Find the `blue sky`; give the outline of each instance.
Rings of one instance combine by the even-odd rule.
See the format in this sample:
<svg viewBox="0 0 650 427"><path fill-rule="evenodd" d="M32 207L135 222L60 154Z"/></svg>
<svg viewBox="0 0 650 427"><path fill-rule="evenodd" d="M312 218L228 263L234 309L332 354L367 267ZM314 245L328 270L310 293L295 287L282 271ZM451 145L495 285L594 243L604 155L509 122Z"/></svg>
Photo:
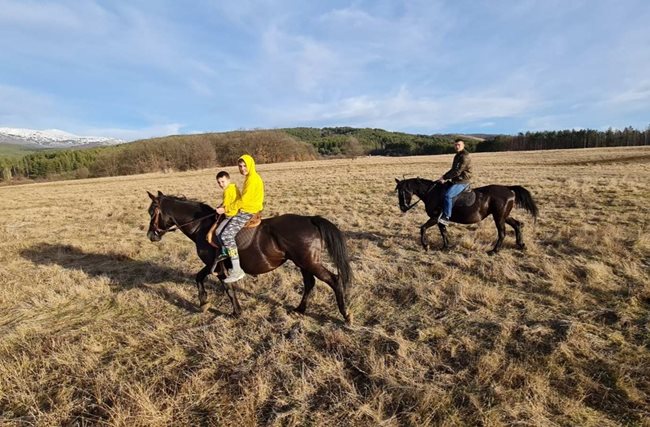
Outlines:
<svg viewBox="0 0 650 427"><path fill-rule="evenodd" d="M632 126L644 130L650 123L650 2L646 0L336 1L127 1L68 1L0 0L0 127L55 128L82 135L110 136L129 140L153 136L257 128L346 126L379 128L416 133L514 133L525 131L577 128L605 129Z"/></svg>

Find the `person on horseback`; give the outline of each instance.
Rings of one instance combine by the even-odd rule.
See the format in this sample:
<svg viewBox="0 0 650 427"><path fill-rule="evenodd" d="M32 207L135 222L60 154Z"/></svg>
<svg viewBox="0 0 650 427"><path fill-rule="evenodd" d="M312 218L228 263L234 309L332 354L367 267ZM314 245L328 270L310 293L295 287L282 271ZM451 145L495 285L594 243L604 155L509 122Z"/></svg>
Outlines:
<svg viewBox="0 0 650 427"><path fill-rule="evenodd" d="M223 189L222 203L216 209L218 216L224 215L225 217L221 222L217 228L215 234L218 237L221 244L221 254L219 254L215 260L212 270L213 271L218 262L228 258L228 252L224 243L221 235L223 231L228 224L238 212L238 203L241 196L238 187L230 181L230 176L227 172L223 170L217 173L216 178L217 183L221 189Z"/></svg>
<svg viewBox="0 0 650 427"><path fill-rule="evenodd" d="M262 211L264 199L264 184L262 179L256 171L254 159L250 155L244 154L238 160L238 166L240 174L244 175L245 179L240 198L238 198L235 204L237 212L230 220L221 233L221 237L227 250L233 266L232 270L228 276L224 281L227 283L233 283L243 278L246 274L241 267L238 251L235 238L237 234L254 215Z"/></svg>
<svg viewBox="0 0 650 427"><path fill-rule="evenodd" d="M465 149L464 141L460 138L456 138L454 146L456 153L453 159L452 168L438 179L438 182L442 183L449 180L451 184L445 193L442 211L438 219L438 223L447 226L452 215L453 199L465 190L469 185L471 174L471 162L469 154Z"/></svg>

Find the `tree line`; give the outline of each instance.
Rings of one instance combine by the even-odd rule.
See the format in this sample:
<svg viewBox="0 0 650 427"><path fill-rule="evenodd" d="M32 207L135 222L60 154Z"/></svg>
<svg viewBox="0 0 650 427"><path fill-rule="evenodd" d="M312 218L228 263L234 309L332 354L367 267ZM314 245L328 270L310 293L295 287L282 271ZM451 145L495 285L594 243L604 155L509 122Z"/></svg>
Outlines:
<svg viewBox="0 0 650 427"><path fill-rule="evenodd" d="M32 153L21 158L0 158L0 177L3 181L26 179L64 179L126 175L160 171L181 171L220 166L234 166L239 156L244 153L249 153L260 163L309 160L317 159L317 152L310 144L300 141L281 131L242 131L236 132L173 136L143 140L114 146L86 149L49 151Z"/></svg>
<svg viewBox="0 0 650 427"><path fill-rule="evenodd" d="M540 150L554 149L587 148L648 145L650 141L650 125L643 132L630 127L620 130L609 129L605 131L599 131L587 129L520 133L516 135L500 135L484 140L476 145L476 151L482 151L486 152L497 151Z"/></svg>
<svg viewBox="0 0 650 427"><path fill-rule="evenodd" d="M32 153L19 158L0 157L0 180L65 179L125 175L161 171L179 171L233 165L242 153L250 153L259 163L310 160L323 156L387 155L392 156L443 154L453 152L453 142L456 135L421 135L387 131L380 129L341 127L311 128L302 127L273 130L239 131L233 132L172 136L142 140L122 145L87 149L48 151ZM480 138L466 137L466 146L469 151L483 152L648 145L650 138L650 126L643 131L628 127L622 130L569 130L520 133L516 135L497 135Z"/></svg>

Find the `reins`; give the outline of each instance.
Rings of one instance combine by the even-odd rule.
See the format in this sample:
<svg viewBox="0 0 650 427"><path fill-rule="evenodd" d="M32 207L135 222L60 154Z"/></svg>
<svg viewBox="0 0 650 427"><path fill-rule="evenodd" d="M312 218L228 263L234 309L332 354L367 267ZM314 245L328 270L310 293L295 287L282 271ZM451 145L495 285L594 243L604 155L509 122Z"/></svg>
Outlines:
<svg viewBox="0 0 650 427"><path fill-rule="evenodd" d="M154 211L155 216L153 225L155 233L175 231L193 223L207 218L215 215L212 213L185 223L180 226L172 216L171 218L174 223L172 226L164 229L161 229L158 224L160 219L161 211L159 206L155 206Z"/></svg>
<svg viewBox="0 0 650 427"><path fill-rule="evenodd" d="M407 212L408 211L417 205L423 199L419 198L418 199L418 200L405 208L407 209L403 212Z"/></svg>

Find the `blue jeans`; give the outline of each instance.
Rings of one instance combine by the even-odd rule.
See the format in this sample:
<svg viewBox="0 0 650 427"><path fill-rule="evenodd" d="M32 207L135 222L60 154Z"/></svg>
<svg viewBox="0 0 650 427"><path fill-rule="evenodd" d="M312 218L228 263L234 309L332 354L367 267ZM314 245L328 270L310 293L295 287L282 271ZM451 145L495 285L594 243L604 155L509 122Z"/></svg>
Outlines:
<svg viewBox="0 0 650 427"><path fill-rule="evenodd" d="M443 205L443 213L447 218L451 218L452 213L453 201L454 198L464 191L468 184L452 184L447 190L444 198Z"/></svg>

